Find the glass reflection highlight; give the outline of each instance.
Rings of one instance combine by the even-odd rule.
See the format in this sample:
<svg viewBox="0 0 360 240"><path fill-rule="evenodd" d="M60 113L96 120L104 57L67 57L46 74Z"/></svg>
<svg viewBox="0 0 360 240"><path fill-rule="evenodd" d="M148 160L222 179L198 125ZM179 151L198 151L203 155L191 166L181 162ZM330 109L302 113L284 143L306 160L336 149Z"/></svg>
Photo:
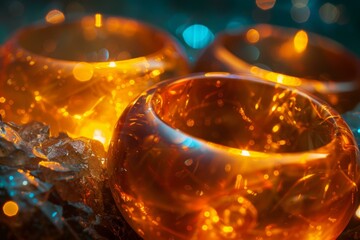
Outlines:
<svg viewBox="0 0 360 240"><path fill-rule="evenodd" d="M297 90L283 85L246 76L233 75L226 73L209 73L189 76L161 83L141 94L124 112L118 122L109 150L108 170L113 195L118 207L135 231L145 239L182 239L186 240L255 239L265 238L280 239L307 239L313 236L326 240L335 239L345 227L356 208L359 161L358 149L350 130L341 117L327 105Z"/></svg>
<svg viewBox="0 0 360 240"><path fill-rule="evenodd" d="M205 49L196 62L193 71L198 72L217 71L243 73L252 74L263 79L291 86L297 87L310 92L325 100L342 113L352 109L360 99L360 63L358 58L339 44L329 39L303 30L286 28L270 25L260 24L241 31L224 32L218 35L214 42Z"/></svg>
<svg viewBox="0 0 360 240"><path fill-rule="evenodd" d="M49 11L46 16L45 18L46 22L53 24L57 24L62 22L65 21L65 15L60 11L56 9L52 9L54 10Z"/></svg>
<svg viewBox="0 0 360 240"><path fill-rule="evenodd" d="M276 2L276 0L256 0L256 3L257 7L261 9L262 10L269 10L273 8Z"/></svg>
<svg viewBox="0 0 360 240"><path fill-rule="evenodd" d="M306 32L302 30L299 30L294 37L294 48L297 53L301 53L305 51L307 47L308 43L308 36Z"/></svg>
<svg viewBox="0 0 360 240"><path fill-rule="evenodd" d="M141 92L152 85L166 78L188 73L187 60L176 42L164 32L142 23L134 20L115 17L103 17L100 13L93 16L87 16L77 20L58 24L29 26L19 30L5 44L3 50L3 70L0 75L0 113L6 121L24 124L30 121L38 121L50 124L53 136L65 131L72 137L78 137L83 136L99 140L107 146L110 140L115 122L130 101ZM52 16L57 13L48 13Z"/></svg>

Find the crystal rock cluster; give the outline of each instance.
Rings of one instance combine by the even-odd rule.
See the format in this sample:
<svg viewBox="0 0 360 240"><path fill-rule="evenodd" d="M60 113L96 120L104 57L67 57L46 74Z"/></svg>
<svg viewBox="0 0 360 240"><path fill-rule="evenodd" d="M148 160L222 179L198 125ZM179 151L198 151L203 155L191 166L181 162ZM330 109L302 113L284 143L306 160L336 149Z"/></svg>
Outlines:
<svg viewBox="0 0 360 240"><path fill-rule="evenodd" d="M54 137L49 136L49 127L39 122L34 122L20 126L0 121L0 207L0 237L8 239L140 239L131 231L116 208L109 189L104 167L106 159L106 153L102 144L94 140L83 138L73 139L64 134ZM9 201L18 208L12 216L7 216L5 206Z"/></svg>

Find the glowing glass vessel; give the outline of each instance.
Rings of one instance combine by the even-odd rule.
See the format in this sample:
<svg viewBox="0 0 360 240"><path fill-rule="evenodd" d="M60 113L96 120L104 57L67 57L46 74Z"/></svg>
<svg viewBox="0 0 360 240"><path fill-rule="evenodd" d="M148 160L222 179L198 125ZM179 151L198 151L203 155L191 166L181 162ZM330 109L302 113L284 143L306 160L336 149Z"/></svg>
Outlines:
<svg viewBox="0 0 360 240"><path fill-rule="evenodd" d="M339 112L344 112L352 109L360 100L360 63L358 58L339 44L327 38L301 30L263 24L252 27L242 31L234 32L226 32L218 35L214 42L206 49L196 62L194 72L221 71L251 74L266 80L300 88L316 95L326 101Z"/></svg>
<svg viewBox="0 0 360 240"><path fill-rule="evenodd" d="M166 78L183 74L189 72L186 59L176 42L169 36L160 30L137 21L116 17L108 17L104 18L99 14L74 21L42 25L29 26L20 30L6 42L3 48L3 70L0 77L0 113L6 121L12 121L22 124L32 121L41 121L50 125L53 134L63 131L74 137L83 136L99 140L107 145L110 139L114 124L123 110L133 98L152 85Z"/></svg>
<svg viewBox="0 0 360 240"><path fill-rule="evenodd" d="M288 239L335 239L345 227L355 210L358 196L357 189L359 161L358 150L352 134L342 118L327 105L295 89L271 82L267 82L248 76L208 73L204 75L195 75L161 83L140 95L124 112L118 122L110 145L108 167L113 195L118 207L131 225L144 239Z"/></svg>

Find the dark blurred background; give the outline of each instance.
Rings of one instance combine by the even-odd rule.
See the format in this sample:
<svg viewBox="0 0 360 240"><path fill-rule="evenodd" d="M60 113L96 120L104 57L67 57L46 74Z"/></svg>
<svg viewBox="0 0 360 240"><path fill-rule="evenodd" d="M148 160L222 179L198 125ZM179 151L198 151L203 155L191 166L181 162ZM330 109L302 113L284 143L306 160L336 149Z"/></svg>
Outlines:
<svg viewBox="0 0 360 240"><path fill-rule="evenodd" d="M360 1L352 0L331 0L327 1L317 0L101 0L61 0L0 0L0 44L4 42L12 32L28 24L43 21L47 13L54 9L60 10L67 16L72 16L95 13L102 13L108 15L117 15L130 17L150 23L166 30L176 37L188 52L190 60L194 60L201 49L211 42L219 31L243 28L256 23L269 23L284 26L299 28L329 37L343 44L351 51L360 56L360 16L359 12L360 6Z"/></svg>

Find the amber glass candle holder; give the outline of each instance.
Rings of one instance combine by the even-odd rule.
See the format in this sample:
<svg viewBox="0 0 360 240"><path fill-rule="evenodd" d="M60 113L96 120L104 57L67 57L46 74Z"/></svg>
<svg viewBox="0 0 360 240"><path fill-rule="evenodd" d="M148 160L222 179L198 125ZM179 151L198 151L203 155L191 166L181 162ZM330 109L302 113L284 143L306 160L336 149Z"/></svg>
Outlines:
<svg viewBox="0 0 360 240"><path fill-rule="evenodd" d="M358 150L351 131L340 116L326 104L294 88L244 75L234 75L215 73L193 75L161 83L142 94L124 111L117 124L109 149L108 171L113 195L119 209L134 229L145 239L194 239L199 240L242 239L334 239L341 233L354 213L358 196L357 189L359 162Z"/></svg>
<svg viewBox="0 0 360 240"><path fill-rule="evenodd" d="M22 124L35 120L50 124L53 135L63 130L73 137L83 136L97 139L107 144L111 137L113 127L121 113L131 100L141 92L163 79L184 74L188 72L187 60L178 45L170 36L158 29L137 21L116 17L103 17L98 14L93 17L89 16L73 21L57 24L39 25L27 27L20 30L6 42L3 48L3 68L1 73L0 96L0 113L6 121L11 121Z"/></svg>
<svg viewBox="0 0 360 240"><path fill-rule="evenodd" d="M261 78L295 87L299 87L318 96L326 101L341 113L352 109L360 99L360 68L359 59L339 44L327 38L312 33L308 33L302 30L280 27L269 25L257 25L242 31L219 34L215 40L203 53L199 58L195 66L194 71L198 72L215 71L223 71L241 73L249 73Z"/></svg>

